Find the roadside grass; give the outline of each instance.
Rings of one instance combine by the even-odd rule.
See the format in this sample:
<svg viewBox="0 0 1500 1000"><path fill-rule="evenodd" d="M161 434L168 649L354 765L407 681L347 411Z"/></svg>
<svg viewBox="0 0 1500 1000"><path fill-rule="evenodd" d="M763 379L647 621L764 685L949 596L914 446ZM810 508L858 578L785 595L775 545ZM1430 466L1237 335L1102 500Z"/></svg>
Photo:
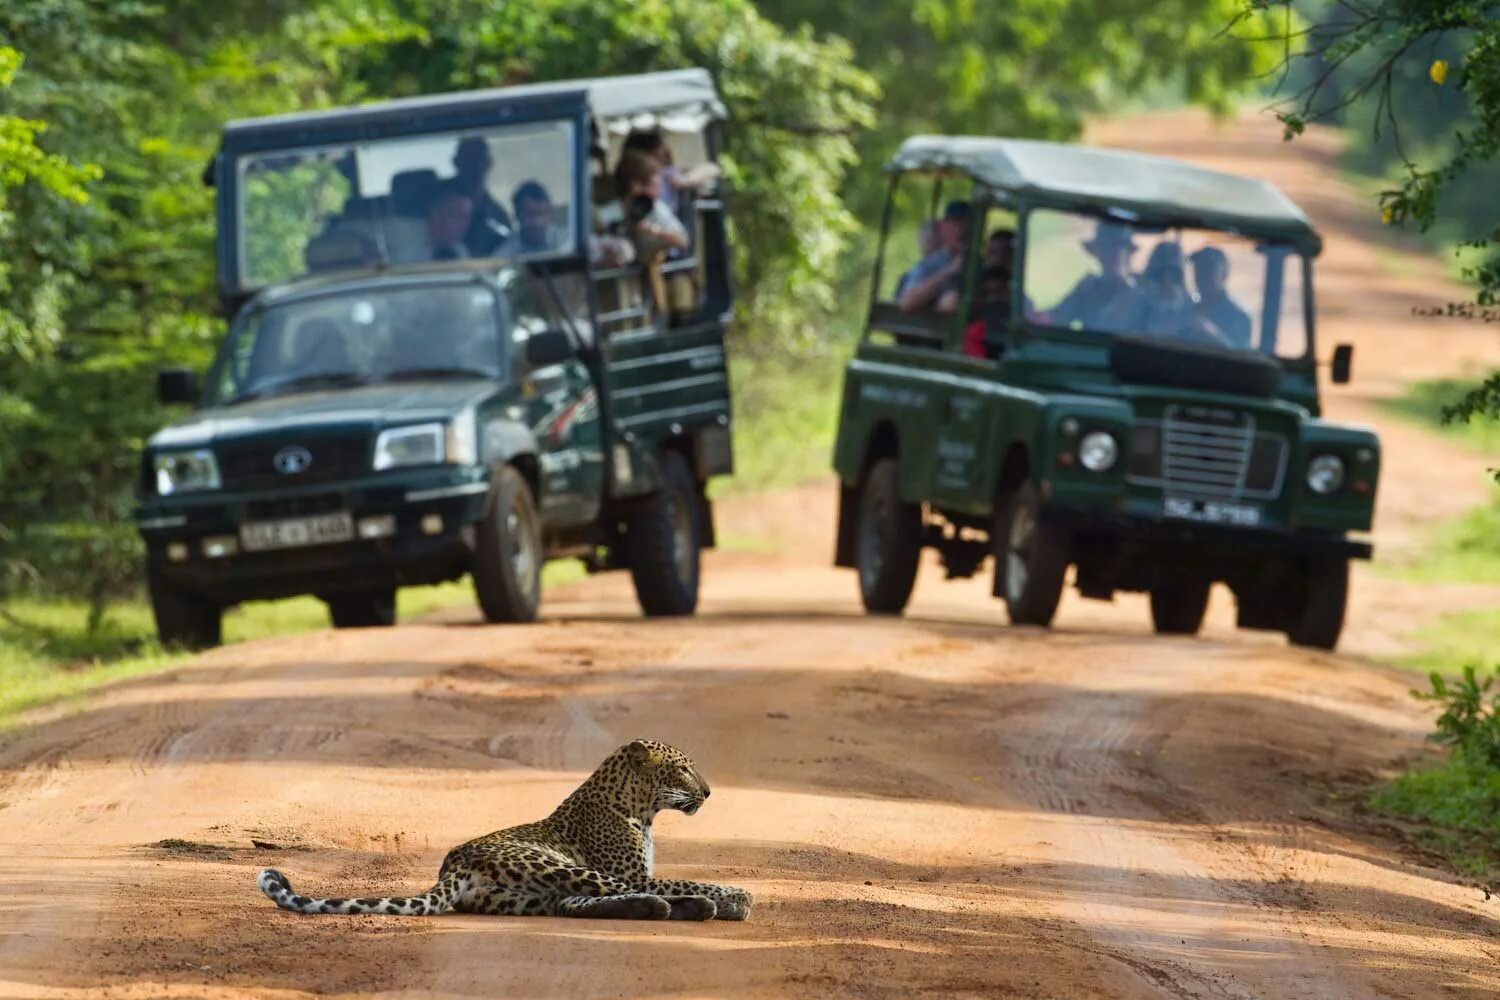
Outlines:
<svg viewBox="0 0 1500 1000"><path fill-rule="evenodd" d="M163 648L157 643L150 607L142 600L125 600L110 605L100 626L91 634L87 628L88 609L86 602L59 599L21 598L0 603L0 732L12 725L20 712L54 701L78 696L113 682L169 669L191 659L191 654ZM326 606L311 596L280 601L247 603L225 614L224 637L226 644L315 631L329 627ZM475 598L468 580L435 586L403 589L398 594L398 618L407 621L441 609L474 605ZM585 572L576 560L548 564L543 573L544 588L581 579Z"/></svg>
<svg viewBox="0 0 1500 1000"><path fill-rule="evenodd" d="M1482 609L1444 614L1437 620L1418 630L1415 635L1419 651L1396 660L1398 665L1426 673L1437 672L1444 675L1456 675L1466 664L1480 662L1500 651L1500 609Z"/></svg>
<svg viewBox="0 0 1500 1000"><path fill-rule="evenodd" d="M1444 858L1458 872L1489 886L1500 884L1500 769L1471 761L1455 753L1439 766L1407 772L1375 792L1370 804L1378 812L1407 822L1401 831L1418 845Z"/></svg>
<svg viewBox="0 0 1500 1000"><path fill-rule="evenodd" d="M1493 492L1489 503L1472 509L1458 519L1434 526L1420 556L1410 561L1381 565L1381 570L1399 578L1422 583L1462 583L1500 586L1500 488ZM1401 665L1455 675L1465 664L1484 661L1500 648L1500 611L1476 611L1447 614L1417 633L1419 652L1399 661ZM1500 456L1500 421L1473 420L1465 424L1442 424L1441 408L1460 398L1474 383L1461 380L1447 379L1412 383L1401 397L1383 403L1389 413L1439 432L1485 455Z"/></svg>
<svg viewBox="0 0 1500 1000"><path fill-rule="evenodd" d="M1437 703L1442 709L1429 740L1447 747L1447 755L1440 764L1409 771L1377 790L1369 802L1376 811L1408 822L1404 832L1421 845L1445 857L1459 871L1492 886L1500 874L1500 679L1493 668L1468 664L1454 679L1435 673L1429 675L1430 689L1412 692L1417 698Z"/></svg>
<svg viewBox="0 0 1500 1000"><path fill-rule="evenodd" d="M854 337L849 326L839 323L830 328L827 338L814 347L799 351L773 350L760 351L744 345L731 345L730 370L734 418L734 475L714 482L711 495L723 496L799 486L829 475L837 424L843 369L853 349Z"/></svg>

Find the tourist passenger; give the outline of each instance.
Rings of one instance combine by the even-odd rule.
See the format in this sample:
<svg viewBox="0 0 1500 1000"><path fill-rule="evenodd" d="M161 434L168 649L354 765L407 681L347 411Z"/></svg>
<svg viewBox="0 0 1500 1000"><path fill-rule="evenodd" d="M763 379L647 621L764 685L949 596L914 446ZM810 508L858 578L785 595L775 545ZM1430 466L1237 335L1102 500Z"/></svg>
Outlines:
<svg viewBox="0 0 1500 1000"><path fill-rule="evenodd" d="M1251 346L1252 324L1250 316L1228 295L1226 287L1229 269L1228 258L1223 251L1214 247L1205 247L1191 256L1198 297L1194 311L1198 329L1232 347L1246 350Z"/></svg>
<svg viewBox="0 0 1500 1000"><path fill-rule="evenodd" d="M1100 320L1118 302L1126 298L1136 283L1130 269L1130 259L1135 249L1133 235L1127 227L1113 222L1099 221L1091 239L1084 241L1081 246L1099 263L1100 271L1082 277L1057 306L1050 310L1045 319L1051 326L1070 327L1076 322L1084 328L1101 329Z"/></svg>
<svg viewBox="0 0 1500 1000"><path fill-rule="evenodd" d="M479 136L466 136L458 142L453 159L455 170L454 184L471 201L471 218L463 240L469 257L484 257L492 255L511 234L513 227L510 215L489 193L487 179L492 167L493 158L487 141Z"/></svg>
<svg viewBox="0 0 1500 1000"><path fill-rule="evenodd" d="M536 180L528 180L518 186L512 196L512 205L518 225L511 237L502 246L500 252L506 255L514 255L555 251L568 244L567 235L558 229L553 220L553 205L547 188Z"/></svg>
<svg viewBox="0 0 1500 1000"><path fill-rule="evenodd" d="M1180 245L1174 242L1162 242L1152 249L1146 266L1129 294L1117 300L1097 318L1097 328L1116 332L1141 333L1164 337L1189 336L1194 328L1194 303L1186 288L1183 255Z"/></svg>
<svg viewBox="0 0 1500 1000"><path fill-rule="evenodd" d="M673 152L660 129L643 129L630 132L624 141L622 154L632 152L643 153L653 158L661 168L657 184L656 197L678 217L682 216L680 194L683 190L703 191L710 188L722 175L717 163L705 162L683 171L675 165Z"/></svg>
<svg viewBox="0 0 1500 1000"><path fill-rule="evenodd" d="M664 251L687 249L690 241L685 228L672 210L657 196L661 167L651 156L635 151L626 151L616 169L617 188L623 203L626 232L634 243L639 261L649 262Z"/></svg>
<svg viewBox="0 0 1500 1000"><path fill-rule="evenodd" d="M469 231L473 212L473 201L458 187L450 183L439 186L428 203L425 215L429 260L452 260L469 258L470 254L464 240L465 234Z"/></svg>
<svg viewBox="0 0 1500 1000"><path fill-rule="evenodd" d="M935 311L953 311L957 303L944 294L955 291L961 282L965 243L967 238L970 207L968 201L950 201L936 227L939 246L900 277L896 290L897 303L902 312Z"/></svg>

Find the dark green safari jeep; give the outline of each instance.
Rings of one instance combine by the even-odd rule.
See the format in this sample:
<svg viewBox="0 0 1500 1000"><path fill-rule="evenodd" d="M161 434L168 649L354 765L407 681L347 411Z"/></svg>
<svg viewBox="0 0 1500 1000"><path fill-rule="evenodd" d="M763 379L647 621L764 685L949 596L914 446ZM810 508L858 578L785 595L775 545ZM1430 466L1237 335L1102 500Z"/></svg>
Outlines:
<svg viewBox="0 0 1500 1000"><path fill-rule="evenodd" d="M1015 623L1050 625L1070 566L1082 596L1108 600L1117 591L1147 591L1157 632L1192 634L1200 628L1212 583L1223 582L1235 593L1239 627L1283 631L1296 644L1332 649L1343 626L1350 559L1370 557L1371 545L1349 536L1370 529L1380 460L1375 434L1320 419L1311 267L1321 240L1300 210L1270 184L1140 154L1042 142L964 137L914 137L896 154L866 333L846 373L835 463L841 482L836 563L856 569L867 610L898 614L909 599L922 546L936 548L949 577L971 577L993 555L995 590ZM1348 381L1352 349L1342 345L1332 355L1332 381Z"/></svg>
<svg viewBox="0 0 1500 1000"><path fill-rule="evenodd" d="M714 181L672 190L686 246L638 250L628 227L654 206L611 189L614 167L631 130L651 130L685 170L715 161L723 109L706 72L686 71L435 96L229 124L206 177L216 187L218 279L230 329L205 380L184 369L160 374L162 401L194 404L193 413L152 437L143 458L137 524L146 544L151 599L162 640L199 647L219 642L222 610L241 601L312 593L327 603L335 626L391 625L397 588L472 576L479 604L490 622L526 622L538 614L540 566L548 559L577 556L592 570L629 569L647 615L686 615L696 610L700 549L714 544L707 480L732 471L724 334L731 311L724 206Z"/></svg>

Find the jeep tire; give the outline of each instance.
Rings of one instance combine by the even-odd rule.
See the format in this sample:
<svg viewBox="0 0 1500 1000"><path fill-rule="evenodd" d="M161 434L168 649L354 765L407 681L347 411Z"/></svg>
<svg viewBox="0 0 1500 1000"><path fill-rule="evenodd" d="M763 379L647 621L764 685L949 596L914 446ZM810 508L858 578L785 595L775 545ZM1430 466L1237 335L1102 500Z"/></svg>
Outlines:
<svg viewBox="0 0 1500 1000"><path fill-rule="evenodd" d="M222 608L201 596L162 581L157 573L148 569L148 589L160 643L164 646L199 650L219 646L222 640Z"/></svg>
<svg viewBox="0 0 1500 1000"><path fill-rule="evenodd" d="M396 621L396 591L394 587L329 594L325 599L333 626L338 629L385 627L393 626Z"/></svg>
<svg viewBox="0 0 1500 1000"><path fill-rule="evenodd" d="M478 525L472 575L477 600L487 621L493 623L522 623L534 621L539 608L541 567L544 560L540 523L532 489L518 469L507 465L499 470L494 479L485 516Z"/></svg>
<svg viewBox="0 0 1500 1000"><path fill-rule="evenodd" d="M1150 609L1155 633L1166 635L1196 635L1201 628L1208 602L1211 584L1206 578L1188 575L1172 574L1162 577L1150 591Z"/></svg>
<svg viewBox="0 0 1500 1000"><path fill-rule="evenodd" d="M1059 603L1069 561L1069 541L1066 531L1042 518L1040 499L1036 486L1028 480L1016 488L997 506L995 528L992 533L992 547L995 559L994 594L1004 598L1011 624L1049 626Z"/></svg>
<svg viewBox="0 0 1500 1000"><path fill-rule="evenodd" d="M625 542L626 555L639 605L647 617L685 616L695 613L698 598L703 527L699 487L685 459L678 451L666 450L659 455L660 487L628 520Z"/></svg>
<svg viewBox="0 0 1500 1000"><path fill-rule="evenodd" d="M1332 651L1337 644L1344 622L1348 591L1348 559L1341 557L1315 557L1308 560L1303 571L1303 595L1300 607L1292 609L1291 623L1287 631L1290 642L1295 645Z"/></svg>
<svg viewBox="0 0 1500 1000"><path fill-rule="evenodd" d="M868 613L900 615L908 603L917 574L921 549L923 518L921 505L903 501L899 494L899 464L895 457L877 459L868 469L861 484L858 499L856 534L856 559L862 603Z"/></svg>

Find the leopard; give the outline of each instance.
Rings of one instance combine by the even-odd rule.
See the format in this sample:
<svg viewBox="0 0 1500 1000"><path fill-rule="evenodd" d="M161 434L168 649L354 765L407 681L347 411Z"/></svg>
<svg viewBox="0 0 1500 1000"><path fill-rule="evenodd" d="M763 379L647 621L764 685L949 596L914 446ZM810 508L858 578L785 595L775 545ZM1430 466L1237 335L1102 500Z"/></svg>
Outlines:
<svg viewBox="0 0 1500 1000"><path fill-rule="evenodd" d="M750 892L733 886L654 877L653 819L664 809L695 815L710 795L710 786L687 753L660 741L637 739L616 749L545 819L496 831L461 844L446 855L433 887L421 895L322 899L296 893L283 873L269 868L259 872L258 887L281 909L304 914L374 914L430 916L448 913L617 919L747 920L753 900Z"/></svg>

